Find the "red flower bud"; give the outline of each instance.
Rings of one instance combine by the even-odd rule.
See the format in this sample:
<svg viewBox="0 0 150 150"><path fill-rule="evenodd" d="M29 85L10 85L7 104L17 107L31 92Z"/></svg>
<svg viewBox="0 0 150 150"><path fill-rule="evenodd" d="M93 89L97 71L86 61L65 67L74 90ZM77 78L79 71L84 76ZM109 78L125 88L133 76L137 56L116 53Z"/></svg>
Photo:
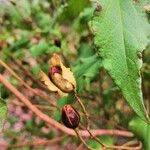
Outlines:
<svg viewBox="0 0 150 150"><path fill-rule="evenodd" d="M74 129L79 125L80 119L79 113L70 105L65 105L62 109L62 121L66 127L73 129Z"/></svg>
<svg viewBox="0 0 150 150"><path fill-rule="evenodd" d="M50 78L52 74L53 75L56 73L61 74L62 72L61 68L58 66L54 66L50 68L49 71L49 76Z"/></svg>
<svg viewBox="0 0 150 150"><path fill-rule="evenodd" d="M50 68L48 74L50 79L55 85L56 86L62 91L66 93L69 93L73 91L74 90L74 86L69 82L65 79L63 78L62 73L62 69L58 66L54 66Z"/></svg>

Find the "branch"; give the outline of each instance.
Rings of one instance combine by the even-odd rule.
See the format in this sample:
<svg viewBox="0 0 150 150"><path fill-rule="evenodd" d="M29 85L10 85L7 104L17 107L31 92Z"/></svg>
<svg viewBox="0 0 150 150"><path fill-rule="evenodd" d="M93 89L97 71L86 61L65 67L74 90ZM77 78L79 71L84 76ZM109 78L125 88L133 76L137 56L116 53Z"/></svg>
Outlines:
<svg viewBox="0 0 150 150"><path fill-rule="evenodd" d="M4 76L0 74L0 82L8 89L19 99L36 115L40 118L45 122L57 129L66 133L73 136L76 136L76 132L75 134L74 130L70 129L59 123L42 112L29 101L31 100L29 100L23 95L10 83L3 77ZM91 130L91 132L94 136L107 135L119 136L128 137L133 137L133 133L128 131L114 130L101 129L97 129L95 130ZM80 130L80 135L84 137L90 137L90 133L89 135L88 131L82 130Z"/></svg>
<svg viewBox="0 0 150 150"><path fill-rule="evenodd" d="M9 148L7 147L16 148L27 146L33 146L46 145L50 145L55 144L61 141L65 138L65 136L61 136L56 138L55 138L51 140L39 140L27 142L25 142L17 144L4 144L0 143L0 147L6 147Z"/></svg>
<svg viewBox="0 0 150 150"><path fill-rule="evenodd" d="M50 98L46 95L42 94L38 91L34 89L27 84L26 83L21 77L19 77L17 73L12 69L11 70L11 66L10 68L6 63L1 60L0 59L0 64L9 71L10 74L14 76L17 80L21 82L21 84L25 86L28 90L32 92L36 95L42 98L43 99L47 100L48 102L49 103L53 106L57 108L58 109L60 108L56 106L52 101L48 100Z"/></svg>

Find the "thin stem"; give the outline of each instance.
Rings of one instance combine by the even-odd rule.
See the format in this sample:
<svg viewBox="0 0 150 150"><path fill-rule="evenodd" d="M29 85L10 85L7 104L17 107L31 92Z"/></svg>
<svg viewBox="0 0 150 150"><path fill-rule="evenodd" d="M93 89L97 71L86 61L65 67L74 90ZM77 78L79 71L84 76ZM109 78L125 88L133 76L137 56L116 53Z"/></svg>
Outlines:
<svg viewBox="0 0 150 150"><path fill-rule="evenodd" d="M123 144L123 146L127 146L136 145L140 142L136 140L131 140L133 141L129 141Z"/></svg>
<svg viewBox="0 0 150 150"><path fill-rule="evenodd" d="M93 149L89 147L80 135L77 129L74 129L74 130L77 135L77 136L84 145L84 146L90 150L94 150Z"/></svg>
<svg viewBox="0 0 150 150"><path fill-rule="evenodd" d="M106 149L110 150L114 149L117 150L115 149L120 150L141 150L142 146L142 145L141 141L138 146L133 147L123 146L107 146Z"/></svg>
<svg viewBox="0 0 150 150"><path fill-rule="evenodd" d="M88 128L87 130L88 132L93 139L100 144L103 148L108 147L106 146L102 143L100 139L94 136Z"/></svg>
<svg viewBox="0 0 150 150"><path fill-rule="evenodd" d="M83 143L82 143L74 150L81 150L82 149Z"/></svg>
<svg viewBox="0 0 150 150"><path fill-rule="evenodd" d="M34 94L42 98L43 99L47 100L48 102L49 103L54 107L55 107L60 110L60 108L53 103L53 102L48 100L50 98L48 96L40 93L36 90L31 87L27 84L26 83L26 82L19 77L16 72L11 69L6 63L1 60L0 59L0 64L7 69L10 73L12 75L18 80L20 81L22 85L23 85L28 89L30 89L28 90L34 93Z"/></svg>
<svg viewBox="0 0 150 150"><path fill-rule="evenodd" d="M90 130L89 127L89 119L88 114L82 102L78 96L76 92L74 92L74 95L76 99L79 103L83 110L84 115L85 113L87 124L86 129L91 137L103 147L107 147L100 141L101 140L96 137L94 136L93 135Z"/></svg>
<svg viewBox="0 0 150 150"><path fill-rule="evenodd" d="M33 105L42 110L48 110L52 111L56 110L56 108L52 106L48 106L37 104L35 104ZM21 107L26 106L25 104L17 100L13 100L12 102L14 105L21 106Z"/></svg>
<svg viewBox="0 0 150 150"><path fill-rule="evenodd" d="M15 58L13 57L9 55L9 56L18 67L21 68L21 69L25 75L26 75L32 80L40 87L46 91L49 92L49 90L38 80L30 73L30 70L28 67L29 70L26 70L26 69L22 64L21 62L16 60L17 59L13 59Z"/></svg>
<svg viewBox="0 0 150 150"><path fill-rule="evenodd" d="M86 127L88 131L89 128L89 117L85 107L84 106L82 102L78 96L76 92L77 91L74 91L74 95L76 99L80 105L82 109L84 114L85 114L86 120Z"/></svg>
<svg viewBox="0 0 150 150"><path fill-rule="evenodd" d="M8 147L15 148L24 147L28 146L32 146L47 145L54 144L61 141L65 138L65 136L61 136L54 139L50 140L46 140L32 141L31 143L31 141L23 143L13 144L9 145L11 144L4 144L0 143L0 147L5 147L10 148Z"/></svg>

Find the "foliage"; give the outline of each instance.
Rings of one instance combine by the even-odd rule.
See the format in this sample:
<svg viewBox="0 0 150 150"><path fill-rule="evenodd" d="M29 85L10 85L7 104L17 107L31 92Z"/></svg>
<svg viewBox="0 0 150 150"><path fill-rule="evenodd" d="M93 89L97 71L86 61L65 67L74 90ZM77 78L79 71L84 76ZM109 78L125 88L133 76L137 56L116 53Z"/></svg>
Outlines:
<svg viewBox="0 0 150 150"><path fill-rule="evenodd" d="M145 123L145 122L138 117L136 117L132 119L129 124L129 129L133 131L143 142L144 144L144 148L145 150L149 150L150 148L150 142L149 144L150 136L150 125ZM140 131L142 130L142 132L138 132Z"/></svg>
<svg viewBox="0 0 150 150"><path fill-rule="evenodd" d="M105 136L98 136L98 140L108 145L122 145L135 139L142 142L144 150L150 150L149 139L149 134L148 116L145 110L144 104L148 109L150 95L149 91L150 87L150 19L150 12L144 8L150 5L150 0L99 0L92 2L88 0L79 1L75 0L66 1L62 0L31 0L24 0L16 1L0 0L0 59L8 65L8 67L0 66L0 74L6 79L37 108L44 114L62 124L61 115L61 109L67 104L72 105L78 112L81 118L79 130L85 129L87 125L85 112L82 109L77 101L78 97L81 100L89 115L90 129L100 129L104 132L108 130L119 129L132 131L134 134L134 138L128 138L123 136L118 138L109 135ZM5 129L0 136L0 141L4 144L10 144L10 150L12 145L21 144L25 141L37 142L38 140L45 141L56 140L55 144L40 145L39 149L68 149L71 144L72 149L76 149L80 144L78 138L69 136L49 125L30 110L6 87L0 83L0 96L2 97L0 101L0 111L1 123L6 122ZM39 74L42 69L46 83L49 83L48 71L54 64L49 62L54 53L60 56L60 60L63 68L66 72L63 78L72 83L68 78L68 72L76 78L72 80L76 85L74 86L77 93L69 92L61 93L64 97L60 97L56 92L60 89L54 80L54 76L49 77L53 83L49 85L50 90L40 81ZM101 149L101 144L94 139L89 138L86 142L92 149ZM12 69L24 82L17 80L11 73L8 68ZM24 149L37 149L36 145L30 146L26 145ZM56 137L60 135L64 136L62 140ZM8 107L8 117L6 118L7 110L6 103ZM136 115L141 117L137 119ZM1 130L3 125L0 125Z"/></svg>
<svg viewBox="0 0 150 150"><path fill-rule="evenodd" d="M149 119L144 107L142 95L141 86L140 70L142 63L141 59L139 56L143 50L148 45L147 30L146 26L150 28L147 22L142 19L134 7L130 0L113 0L115 1L107 0L103 1L98 1L102 7L102 11L93 18L91 24L92 29L95 35L95 43L99 50L97 51L102 58L102 63L104 67L108 72L113 79L115 83L119 86L125 98L132 108L140 117L146 121L150 120Z"/></svg>
<svg viewBox="0 0 150 150"><path fill-rule="evenodd" d="M7 109L6 102L4 102L4 101L0 96L0 131L4 130L3 129L4 122L6 121Z"/></svg>

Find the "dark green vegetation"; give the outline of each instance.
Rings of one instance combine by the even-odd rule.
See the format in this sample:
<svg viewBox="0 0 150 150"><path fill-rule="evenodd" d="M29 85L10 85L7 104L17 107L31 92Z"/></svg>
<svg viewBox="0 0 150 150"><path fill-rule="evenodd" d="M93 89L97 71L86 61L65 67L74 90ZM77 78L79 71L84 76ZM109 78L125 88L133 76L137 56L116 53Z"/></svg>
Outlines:
<svg viewBox="0 0 150 150"><path fill-rule="evenodd" d="M12 69L30 86L40 92L44 91L51 97L50 101L61 108L66 104L72 104L78 111L81 117L81 124L86 127L82 110L72 95L59 98L56 94L49 92L39 80L39 71L42 70L47 73L50 66L49 60L53 53L59 53L66 67L71 67L77 82L77 91L90 117L90 125L91 129L116 129L129 130L136 135L131 138L112 136L103 136L99 137L103 142L109 145L121 145L129 141L133 141L138 140L142 142L144 150L150 150L150 129L148 115L150 115L150 28L150 15L149 0L99 0L99 4L90 2L87 0L72 0L68 1L54 0L31 0L8 1L0 0L0 59L8 65ZM61 135L64 137L62 141L49 146L53 149L60 148L65 149L70 146L74 149L79 145L79 140L64 133L51 128L47 127L45 123L36 116L15 97L4 85L0 84L0 117L2 121L0 124L1 128L7 112L5 101L8 107L8 116L6 122L6 126L1 137L5 142L11 145L21 143L25 139L28 141L35 139L54 139ZM61 123L61 111L42 98L34 95L30 90L26 88L15 78L11 75L9 71L0 64L0 73L36 106L46 114ZM88 139L87 144L95 149L99 149L100 144L93 140ZM26 149L32 149L32 146L26 146ZM44 145L41 149L48 147Z"/></svg>

